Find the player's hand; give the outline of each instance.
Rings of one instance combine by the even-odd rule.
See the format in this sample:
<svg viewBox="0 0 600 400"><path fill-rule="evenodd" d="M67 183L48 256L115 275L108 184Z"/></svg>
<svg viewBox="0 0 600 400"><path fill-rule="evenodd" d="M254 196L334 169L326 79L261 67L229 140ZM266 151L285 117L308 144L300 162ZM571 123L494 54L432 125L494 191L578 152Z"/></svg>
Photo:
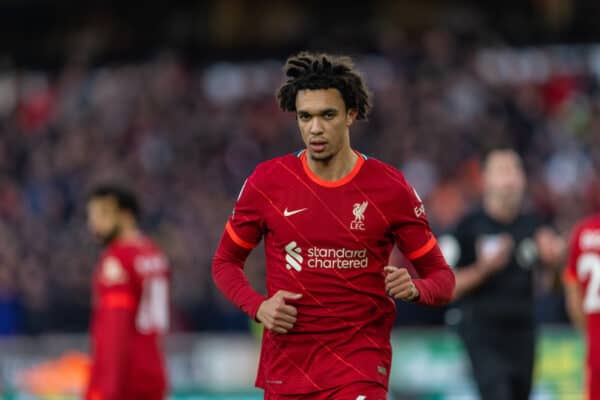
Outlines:
<svg viewBox="0 0 600 400"><path fill-rule="evenodd" d="M292 293L284 290L280 290L271 297L261 303L257 312L256 317L267 329L280 334L286 334L292 329L296 321L297 315L297 310L293 305L286 304L285 300L297 300L301 298L303 294Z"/></svg>
<svg viewBox="0 0 600 400"><path fill-rule="evenodd" d="M514 246L514 242L510 236L506 234L502 234L481 238L477 243L477 260L476 265L484 276L488 276L499 271L508 265L512 252Z"/></svg>
<svg viewBox="0 0 600 400"><path fill-rule="evenodd" d="M385 280L385 289L387 294L395 299L406 301L411 301L415 299L419 296L419 292L414 284L410 275L406 268L400 268L393 266L384 266Z"/></svg>

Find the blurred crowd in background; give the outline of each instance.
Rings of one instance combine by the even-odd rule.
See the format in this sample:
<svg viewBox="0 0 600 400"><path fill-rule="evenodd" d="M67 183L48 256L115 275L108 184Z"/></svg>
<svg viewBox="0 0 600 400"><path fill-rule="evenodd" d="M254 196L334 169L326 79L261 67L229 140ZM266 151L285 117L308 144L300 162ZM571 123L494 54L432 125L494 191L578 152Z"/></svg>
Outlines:
<svg viewBox="0 0 600 400"><path fill-rule="evenodd" d="M210 262L240 187L258 162L303 148L293 115L280 112L274 99L284 59L263 58L233 62L190 62L174 51L164 51L142 60L92 65L76 57L59 68L46 69L10 66L0 69L0 334L34 334L46 332L82 332L87 329L90 304L90 274L101 249L85 228L85 195L94 184L110 180L124 183L137 192L144 208L143 228L161 244L171 259L173 270L173 326L175 330L248 330L248 319L218 294L211 281ZM354 148L402 169L424 200L432 226L438 235L448 231L480 198L480 156L493 146L512 146L523 156L529 179L528 207L537 211L566 236L577 219L600 208L600 65L592 47L576 55L591 62L574 63L565 49L541 48L533 53L497 54L472 43L465 47L461 36L444 29L435 29L409 40L399 31L387 30L370 51L352 52L374 94L374 109L369 121L356 123L350 132ZM560 270L543 270L537 280L539 319L544 322L566 322L561 306ZM399 315L397 323L443 323L443 314L414 307ZM246 269L256 289L263 290L264 262L261 248L254 251Z"/></svg>

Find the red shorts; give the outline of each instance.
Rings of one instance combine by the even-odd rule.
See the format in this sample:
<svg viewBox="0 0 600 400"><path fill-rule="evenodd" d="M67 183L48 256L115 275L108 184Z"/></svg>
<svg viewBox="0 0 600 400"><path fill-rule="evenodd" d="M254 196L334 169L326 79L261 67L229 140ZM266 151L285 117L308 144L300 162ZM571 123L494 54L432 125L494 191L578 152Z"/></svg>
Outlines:
<svg viewBox="0 0 600 400"><path fill-rule="evenodd" d="M264 397L265 400L349 400L387 400L387 390L378 384L371 382L359 382L314 393L297 395L284 395L265 392Z"/></svg>

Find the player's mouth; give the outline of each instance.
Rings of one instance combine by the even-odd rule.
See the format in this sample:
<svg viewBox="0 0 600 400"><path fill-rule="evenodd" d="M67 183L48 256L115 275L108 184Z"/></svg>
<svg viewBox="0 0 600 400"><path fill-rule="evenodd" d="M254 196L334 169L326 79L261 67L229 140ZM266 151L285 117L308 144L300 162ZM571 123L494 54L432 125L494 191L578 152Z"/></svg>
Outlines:
<svg viewBox="0 0 600 400"><path fill-rule="evenodd" d="M316 140L312 140L309 142L309 146L312 151L316 153L319 153L324 151L326 147L327 143L325 140L322 140L318 139Z"/></svg>

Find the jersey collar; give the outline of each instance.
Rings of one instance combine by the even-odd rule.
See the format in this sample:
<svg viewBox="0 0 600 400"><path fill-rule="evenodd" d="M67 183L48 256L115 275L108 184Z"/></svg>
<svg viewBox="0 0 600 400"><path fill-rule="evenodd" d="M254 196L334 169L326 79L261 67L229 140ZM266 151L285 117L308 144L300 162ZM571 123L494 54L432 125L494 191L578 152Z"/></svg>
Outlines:
<svg viewBox="0 0 600 400"><path fill-rule="evenodd" d="M365 157L361 153L354 151L358 157L356 162L352 170L345 176L337 180L333 181L328 181L323 179L318 176L312 171L308 165L306 155L306 150L303 150L299 155L300 160L302 164L304 170L307 175L312 181L321 186L329 188L333 188L341 186L351 181L359 172L365 161Z"/></svg>

